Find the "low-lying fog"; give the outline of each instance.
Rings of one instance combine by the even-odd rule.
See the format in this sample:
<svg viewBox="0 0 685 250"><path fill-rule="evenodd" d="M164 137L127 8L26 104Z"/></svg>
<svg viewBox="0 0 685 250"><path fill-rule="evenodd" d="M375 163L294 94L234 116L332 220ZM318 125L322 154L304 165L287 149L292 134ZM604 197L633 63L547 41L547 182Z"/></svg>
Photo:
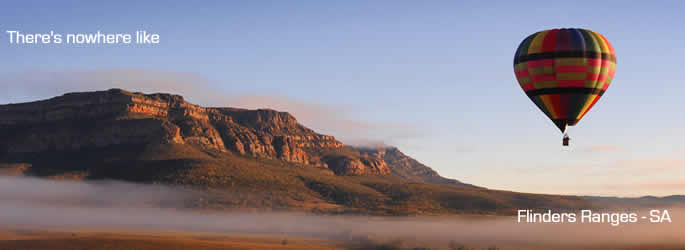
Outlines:
<svg viewBox="0 0 685 250"><path fill-rule="evenodd" d="M517 224L517 217L473 216L424 217L317 216L313 215L271 213L267 214L245 213L207 214L174 208L182 208L184 200L196 192L155 185L145 185L116 182L70 182L18 177L0 177L0 227L34 227L38 229L71 227L84 228L89 227L140 230L191 231L257 233L288 235L305 235L325 238L347 240L363 237L390 239L404 239L439 244L454 241L464 244L552 244L685 244L685 219L681 215L685 214L683 210L669 210L673 223L654 224L646 222L622 225L569 223L559 224Z"/></svg>

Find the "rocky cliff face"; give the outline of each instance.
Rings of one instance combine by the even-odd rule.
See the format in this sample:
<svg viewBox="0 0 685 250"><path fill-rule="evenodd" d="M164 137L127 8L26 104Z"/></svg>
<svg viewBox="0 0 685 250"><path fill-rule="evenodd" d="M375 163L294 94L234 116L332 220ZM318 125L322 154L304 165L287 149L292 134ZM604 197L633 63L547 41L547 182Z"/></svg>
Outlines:
<svg viewBox="0 0 685 250"><path fill-rule="evenodd" d="M0 105L0 158L4 155L61 151L80 151L118 145L183 144L207 150L239 154L254 157L280 160L311 167L327 168L337 175L396 175L410 181L464 185L457 181L441 177L432 169L405 155L396 148L357 148L345 146L333 137L320 134L302 125L290 114L267 109L251 110L232 108L208 108L188 103L180 95L131 93L117 88L106 91L71 93L46 100L27 103Z"/></svg>
<svg viewBox="0 0 685 250"><path fill-rule="evenodd" d="M397 175L412 180L420 180L421 177L434 177L439 176L437 172L412 158L404 154L394 147L379 147L377 148L357 148L361 154L382 159L390 165L392 165L392 172Z"/></svg>
<svg viewBox="0 0 685 250"><path fill-rule="evenodd" d="M331 136L321 135L303 126L290 114L267 109L251 110L232 108L206 108L186 102L182 96L166 94L151 94L133 93L118 89L112 89L107 91L72 93L46 100L28 103L0 105L0 154L33 153L47 151L73 151L117 145L138 144L187 144L207 150L226 151L255 157L275 159L315 167L329 168L339 175L361 175L365 174L384 175L391 172L387 165L382 159L371 157L324 157L321 153L343 149L343 144Z"/></svg>
<svg viewBox="0 0 685 250"><path fill-rule="evenodd" d="M431 168L404 154L398 149L394 147L379 147L369 148L359 147L354 149L358 151L363 156L381 159L388 165L392 173L405 179L417 182L424 182L436 184L446 184L450 185L474 187L473 185L462 183L453 179L445 178L441 176Z"/></svg>
<svg viewBox="0 0 685 250"><path fill-rule="evenodd" d="M383 159L375 157L364 156L358 157L342 155L343 156L326 157L325 160L333 171L338 175L361 175L365 174L386 175L391 173L390 167L388 165Z"/></svg>

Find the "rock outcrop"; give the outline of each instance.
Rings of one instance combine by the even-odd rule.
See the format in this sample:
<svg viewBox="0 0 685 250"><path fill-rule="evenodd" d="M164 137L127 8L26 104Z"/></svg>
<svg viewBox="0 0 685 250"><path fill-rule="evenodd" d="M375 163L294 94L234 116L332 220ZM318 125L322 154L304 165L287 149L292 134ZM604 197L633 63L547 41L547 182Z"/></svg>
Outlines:
<svg viewBox="0 0 685 250"><path fill-rule="evenodd" d="M417 182L425 182L435 184L444 184L460 186L476 187L472 185L463 183L456 180L442 177L433 169L406 155L395 147L357 147L353 149L358 151L362 157L369 157L383 160L389 167L392 173L405 179Z"/></svg>
<svg viewBox="0 0 685 250"><path fill-rule="evenodd" d="M390 168L386 162L381 158L365 156L357 157L347 156L343 155L343 156L326 157L325 159L332 171L333 171L338 175L361 175L365 174L384 175L390 174L391 172Z"/></svg>
<svg viewBox="0 0 685 250"><path fill-rule="evenodd" d="M48 151L74 151L118 145L137 144L186 144L209 150L234 153L256 157L274 159L315 167L329 168L338 175L384 175L392 173L387 163L382 158L366 156L356 157L352 156L338 157L324 156L324 152L345 150L343 144L331 136L319 134L303 126L290 114L268 109L250 110L234 108L206 108L186 102L182 96L167 94L151 94L133 93L118 89L104 91L72 93L46 100L27 103L0 105L0 155L43 152Z"/></svg>

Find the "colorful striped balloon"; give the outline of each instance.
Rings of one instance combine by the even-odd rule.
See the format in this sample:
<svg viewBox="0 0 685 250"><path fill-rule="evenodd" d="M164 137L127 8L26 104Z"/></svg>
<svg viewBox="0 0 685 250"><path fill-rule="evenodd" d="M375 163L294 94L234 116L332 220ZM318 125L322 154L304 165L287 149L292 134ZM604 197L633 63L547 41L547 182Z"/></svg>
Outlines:
<svg viewBox="0 0 685 250"><path fill-rule="evenodd" d="M568 29L555 29L538 32L529 36L522 41L518 48L514 57L514 70L518 81L528 97L547 115L563 133L568 126L572 126L578 123L588 111L592 108L609 86L614 76L616 65L616 56L613 48L607 39L600 34L589 30L572 28Z"/></svg>

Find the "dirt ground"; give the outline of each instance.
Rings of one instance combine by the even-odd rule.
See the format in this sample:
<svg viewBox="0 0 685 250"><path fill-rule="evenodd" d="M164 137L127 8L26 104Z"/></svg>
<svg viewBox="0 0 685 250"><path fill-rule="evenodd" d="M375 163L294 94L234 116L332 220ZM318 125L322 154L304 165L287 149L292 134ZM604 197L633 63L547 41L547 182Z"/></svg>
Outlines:
<svg viewBox="0 0 685 250"><path fill-rule="evenodd" d="M317 249L321 250L332 249L470 249L476 250L513 249L526 250L559 249L569 250L574 249L600 249L645 250L649 249L666 250L685 249L685 246L666 246L650 245L624 246L620 247L604 246L576 248L555 248L547 246L543 248L514 246L464 246L457 244L453 244L440 247L432 246L420 246L410 242L398 240L385 242L369 240L364 240L356 242L349 242L316 238L296 237L286 237L279 235L255 235L228 233L200 232L170 232L148 231L129 231L122 229L51 229L47 230L25 229L0 230L0 250L36 250L40 249L95 250L144 250L207 249Z"/></svg>
<svg viewBox="0 0 685 250"><path fill-rule="evenodd" d="M340 249L330 242L320 239L294 238L286 238L276 235L248 235L213 233L179 232L152 232L96 229L82 230L22 230L5 230L0 232L0 250L20 249L27 250L50 249L80 250L87 249L95 250L152 249L168 250L183 249L318 249L322 250L331 249Z"/></svg>

